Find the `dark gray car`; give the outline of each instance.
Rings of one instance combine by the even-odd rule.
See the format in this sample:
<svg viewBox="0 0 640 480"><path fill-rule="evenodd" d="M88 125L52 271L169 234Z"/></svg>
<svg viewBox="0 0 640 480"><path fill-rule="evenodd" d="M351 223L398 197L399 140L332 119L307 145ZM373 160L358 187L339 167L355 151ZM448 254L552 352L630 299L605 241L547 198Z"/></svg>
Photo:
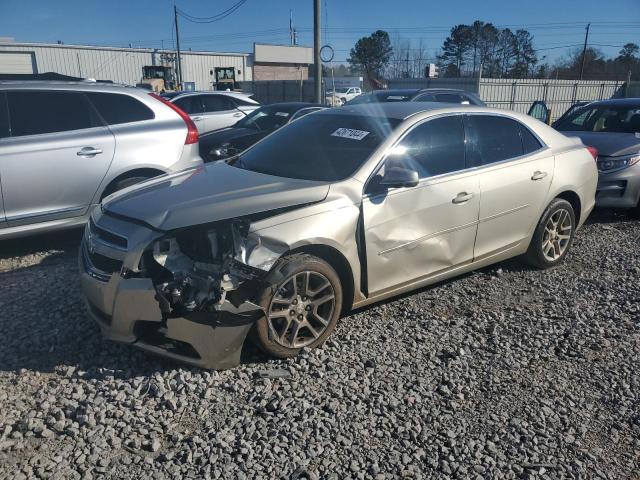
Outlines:
<svg viewBox="0 0 640 480"><path fill-rule="evenodd" d="M636 98L616 99L590 103L577 109L556 125L556 129L568 136L579 137L585 145L595 147L598 151L598 161L599 179L596 200L597 206L625 208L630 209L636 216L640 215L640 99Z"/></svg>
<svg viewBox="0 0 640 480"><path fill-rule="evenodd" d="M347 105L353 105L367 103L408 102L427 102L448 103L465 104L481 106L487 106L475 93L456 89L434 88L427 89L400 89L376 90L369 93L360 95L344 104Z"/></svg>

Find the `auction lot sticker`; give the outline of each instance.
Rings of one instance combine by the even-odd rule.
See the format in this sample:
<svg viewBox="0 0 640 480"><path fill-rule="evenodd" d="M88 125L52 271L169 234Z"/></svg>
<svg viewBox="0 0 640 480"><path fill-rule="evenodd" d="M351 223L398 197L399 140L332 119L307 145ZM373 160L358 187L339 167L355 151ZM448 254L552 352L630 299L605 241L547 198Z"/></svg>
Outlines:
<svg viewBox="0 0 640 480"><path fill-rule="evenodd" d="M371 132L354 129L346 128L339 128L330 135L342 138L346 138L356 140L361 140L367 136Z"/></svg>

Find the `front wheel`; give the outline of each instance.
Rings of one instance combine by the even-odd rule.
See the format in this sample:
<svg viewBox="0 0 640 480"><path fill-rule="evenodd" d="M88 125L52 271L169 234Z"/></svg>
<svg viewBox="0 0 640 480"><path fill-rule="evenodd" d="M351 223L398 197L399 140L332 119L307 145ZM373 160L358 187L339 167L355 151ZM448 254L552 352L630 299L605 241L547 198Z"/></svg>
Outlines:
<svg viewBox="0 0 640 480"><path fill-rule="evenodd" d="M572 205L565 199L555 198L547 208L540 219L533 236L528 250L524 257L527 262L541 269L551 268L561 263L567 254L572 244L576 226L575 214Z"/></svg>
<svg viewBox="0 0 640 480"><path fill-rule="evenodd" d="M257 322L255 328L255 339L262 350L278 358L285 358L297 355L302 347L314 348L322 344L334 330L342 308L342 287L338 276L334 269L324 261L311 255L297 254L282 259L274 268L269 277L270 286L262 292L259 302L267 314Z"/></svg>

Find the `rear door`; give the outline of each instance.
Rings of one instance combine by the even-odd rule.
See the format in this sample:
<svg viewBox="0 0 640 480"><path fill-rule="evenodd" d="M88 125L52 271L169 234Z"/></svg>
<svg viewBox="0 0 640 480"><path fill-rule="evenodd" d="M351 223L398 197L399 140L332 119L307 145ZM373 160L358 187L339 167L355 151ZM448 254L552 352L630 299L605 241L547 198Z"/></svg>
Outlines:
<svg viewBox="0 0 640 480"><path fill-rule="evenodd" d="M465 123L467 135L467 158L470 164L478 168L481 195L479 221L474 251L474 256L476 260L507 249L519 246L530 234L543 210L553 175L554 165L554 158L549 149L524 125L511 118L495 115L472 114L465 117Z"/></svg>
<svg viewBox="0 0 640 480"><path fill-rule="evenodd" d="M6 91L10 122L10 136L0 140L0 169L6 219L9 226L14 226L79 216L85 214L112 160L115 147L114 137L82 93L58 90L27 90L23 91Z"/></svg>
<svg viewBox="0 0 640 480"><path fill-rule="evenodd" d="M246 115L238 110L232 99L225 95L207 94L201 95L204 112L203 113L203 128L202 133L230 126L234 124Z"/></svg>
<svg viewBox="0 0 640 480"><path fill-rule="evenodd" d="M366 248L369 293L373 296L451 269L472 261L480 198L479 184L474 172L466 170L463 123L461 114L427 120L411 129L386 158L382 168L401 167L417 171L421 180L415 187L380 190L375 187L376 179L381 172L370 182L362 202Z"/></svg>

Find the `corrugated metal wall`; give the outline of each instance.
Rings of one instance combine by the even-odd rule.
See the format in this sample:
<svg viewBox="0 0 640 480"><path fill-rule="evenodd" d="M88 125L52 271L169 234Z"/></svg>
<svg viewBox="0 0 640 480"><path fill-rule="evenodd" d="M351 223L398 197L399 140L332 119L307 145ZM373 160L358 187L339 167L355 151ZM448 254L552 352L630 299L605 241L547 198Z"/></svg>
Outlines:
<svg viewBox="0 0 640 480"><path fill-rule="evenodd" d="M428 79L398 79L389 81L389 88L455 88L478 93L483 101L490 107L501 108L527 113L532 103L538 100L544 101L551 110L551 116L552 120L557 118L565 112L569 106L578 101L594 101L619 96L624 88L624 83L619 81L588 81L537 79L498 79L456 78L448 78Z"/></svg>
<svg viewBox="0 0 640 480"><path fill-rule="evenodd" d="M115 82L133 85L141 80L142 66L154 64L154 58L159 57L160 52L156 50L62 45L21 44L17 43L0 43L0 52L34 52L38 73L55 72L72 76L110 80ZM207 90L212 88L212 76L209 72L216 67L234 67L236 71L236 80L252 80L251 61L249 54L222 54L203 52L182 52L183 82L196 82L196 90Z"/></svg>
<svg viewBox="0 0 640 480"><path fill-rule="evenodd" d="M574 103L580 101L593 101L611 98L617 94L625 83L617 81L583 81L536 79L481 79L479 93L481 98L486 102L488 106L513 110L523 113L527 112L533 102L539 100L544 101L551 110L552 119L558 118Z"/></svg>

